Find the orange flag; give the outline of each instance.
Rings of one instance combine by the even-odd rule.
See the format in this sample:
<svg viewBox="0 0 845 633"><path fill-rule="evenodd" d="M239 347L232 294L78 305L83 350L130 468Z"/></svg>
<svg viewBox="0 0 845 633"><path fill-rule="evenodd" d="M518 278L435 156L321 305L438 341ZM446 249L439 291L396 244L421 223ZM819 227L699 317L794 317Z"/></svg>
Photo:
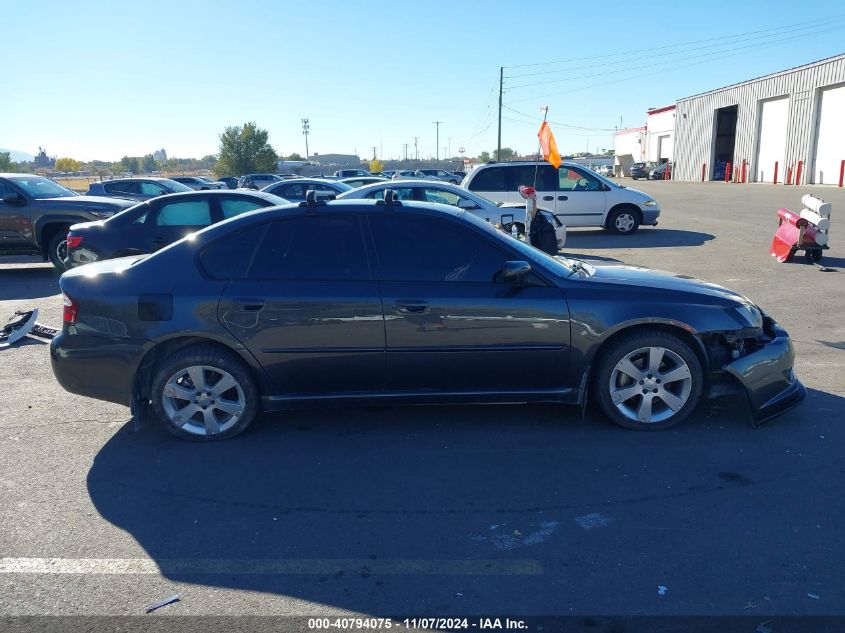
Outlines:
<svg viewBox="0 0 845 633"><path fill-rule="evenodd" d="M558 150L555 139L552 132L547 123L544 120L538 133L538 136L544 159L554 166L557 170L561 164L561 157Z"/></svg>

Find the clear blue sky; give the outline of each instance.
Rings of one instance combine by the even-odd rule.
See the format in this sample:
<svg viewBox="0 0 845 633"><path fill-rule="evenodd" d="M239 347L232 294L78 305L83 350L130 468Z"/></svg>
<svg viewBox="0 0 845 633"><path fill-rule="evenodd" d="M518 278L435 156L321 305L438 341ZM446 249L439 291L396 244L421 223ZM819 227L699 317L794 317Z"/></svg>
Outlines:
<svg viewBox="0 0 845 633"><path fill-rule="evenodd" d="M435 155L435 120L441 120L440 146L474 155L496 147L496 104L499 68L567 59L576 61L506 69L503 144L524 152L535 151L540 106L548 105L553 129L563 152L611 147L613 125L642 126L647 107L667 105L685 96L845 52L845 7L840 0L721 3L695 1L602 3L496 0L478 1L239 1L147 0L135 3L46 1L5 3L3 8L4 96L0 104L0 147L35 153L40 144L52 155L113 160L165 148L170 156L187 157L216 153L222 128L252 120L269 131L271 144L281 153L305 152L300 119L311 118L310 152L354 153L397 158L418 135L420 156Z"/></svg>

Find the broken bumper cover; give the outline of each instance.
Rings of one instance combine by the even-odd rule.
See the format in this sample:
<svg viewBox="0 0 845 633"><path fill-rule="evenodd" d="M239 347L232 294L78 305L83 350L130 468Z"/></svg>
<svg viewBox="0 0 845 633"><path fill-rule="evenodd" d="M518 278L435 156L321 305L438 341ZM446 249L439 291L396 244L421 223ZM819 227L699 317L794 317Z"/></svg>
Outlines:
<svg viewBox="0 0 845 633"><path fill-rule="evenodd" d="M748 396L755 425L766 421L791 409L801 402L806 397L806 389L794 375L794 349L787 332L767 316L766 331L772 337L762 347L728 364L725 368L739 383L744 389Z"/></svg>

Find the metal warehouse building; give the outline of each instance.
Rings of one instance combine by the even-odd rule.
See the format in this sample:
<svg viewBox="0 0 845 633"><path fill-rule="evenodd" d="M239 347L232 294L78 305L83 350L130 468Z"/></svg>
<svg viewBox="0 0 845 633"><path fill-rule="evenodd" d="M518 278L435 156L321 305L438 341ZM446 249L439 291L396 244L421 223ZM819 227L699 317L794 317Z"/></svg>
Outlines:
<svg viewBox="0 0 845 633"><path fill-rule="evenodd" d="M838 184L845 153L845 54L679 100L676 107L674 162L673 178L687 181L707 179L739 179L751 182L784 182L799 184Z"/></svg>

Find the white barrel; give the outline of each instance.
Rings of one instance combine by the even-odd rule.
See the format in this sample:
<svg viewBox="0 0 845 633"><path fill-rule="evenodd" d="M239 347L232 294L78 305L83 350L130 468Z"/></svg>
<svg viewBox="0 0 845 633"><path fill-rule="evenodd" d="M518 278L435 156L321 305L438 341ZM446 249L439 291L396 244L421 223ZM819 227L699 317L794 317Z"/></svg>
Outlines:
<svg viewBox="0 0 845 633"><path fill-rule="evenodd" d="M821 232L816 232L812 239L819 246L824 246L828 244L828 234Z"/></svg>
<svg viewBox="0 0 845 633"><path fill-rule="evenodd" d="M825 202L809 194L807 194L802 197L802 204L810 210L814 211L822 216L829 217L832 209L831 203Z"/></svg>
<svg viewBox="0 0 845 633"><path fill-rule="evenodd" d="M805 219L816 226L822 231L827 231L830 226L830 218L822 216L815 212L808 209L805 209L800 212L800 217Z"/></svg>

